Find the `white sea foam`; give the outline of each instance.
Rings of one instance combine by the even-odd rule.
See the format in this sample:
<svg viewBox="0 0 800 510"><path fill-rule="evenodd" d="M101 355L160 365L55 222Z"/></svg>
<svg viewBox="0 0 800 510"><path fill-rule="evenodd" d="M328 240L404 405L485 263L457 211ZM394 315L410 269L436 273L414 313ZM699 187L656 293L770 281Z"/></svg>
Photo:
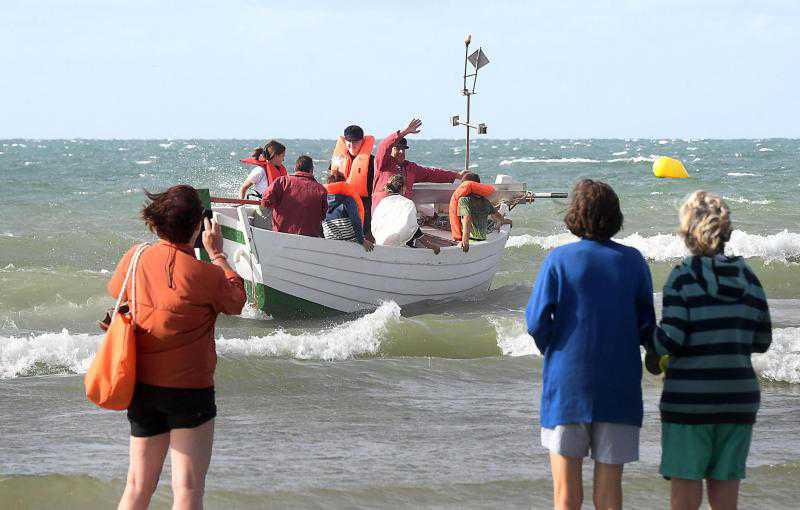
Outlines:
<svg viewBox="0 0 800 510"><path fill-rule="evenodd" d="M725 175L736 177L756 176L760 176L760 174L751 173L747 172L730 172Z"/></svg>
<svg viewBox="0 0 800 510"><path fill-rule="evenodd" d="M660 145L665 145L671 142L668 141L670 140L659 140L658 143Z"/></svg>
<svg viewBox="0 0 800 510"><path fill-rule="evenodd" d="M183 147L186 149L192 149L197 147L196 145L192 144L188 144Z"/></svg>
<svg viewBox="0 0 800 510"><path fill-rule="evenodd" d="M218 354L225 355L283 356L304 359L316 359L333 360L346 359L361 355L376 354L380 348L380 343L388 325L400 319L400 308L395 302L385 302L376 311L348 322L324 330L311 333L291 333L280 330L267 336L244 339L218 339L217 344Z"/></svg>
<svg viewBox="0 0 800 510"><path fill-rule="evenodd" d="M781 328L773 330L773 341L769 350L763 354L755 354L752 358L754 367L759 375L767 380L800 384L800 328Z"/></svg>
<svg viewBox="0 0 800 510"><path fill-rule="evenodd" d="M775 150L770 148L764 147L762 147L757 150L760 152L772 152Z"/></svg>
<svg viewBox="0 0 800 510"><path fill-rule="evenodd" d="M723 196L724 199L728 201L733 202L746 204L761 205L765 205L773 203L769 200L753 200L742 197L733 197Z"/></svg>
<svg viewBox="0 0 800 510"><path fill-rule="evenodd" d="M130 149L123 147L118 147L117 150L120 151L127 151Z"/></svg>
<svg viewBox="0 0 800 510"><path fill-rule="evenodd" d="M726 254L742 256L746 258L760 258L767 262L796 262L800 260L800 234L785 230L776 234L766 235L751 234L740 230L735 230L726 246ZM682 239L674 234L658 234L647 237L635 233L615 241L638 249L645 258L654 261L667 261L687 256L688 252ZM535 236L531 235L511 236L506 243L506 248L516 248L529 245L534 245L547 250L576 241L577 237L568 232L544 236Z"/></svg>
<svg viewBox="0 0 800 510"><path fill-rule="evenodd" d="M586 158L569 157L565 158L545 158L525 157L502 160L499 164L501 166L509 166L521 163L544 164L552 163L553 164L592 163L638 163L655 161L657 156L652 154L648 156L640 156L621 158L614 158L605 160L601 160Z"/></svg>
<svg viewBox="0 0 800 510"><path fill-rule="evenodd" d="M168 142L170 143L160 143L159 146L163 148L168 148L172 146L172 142Z"/></svg>
<svg viewBox="0 0 800 510"><path fill-rule="evenodd" d="M532 338L528 333L523 319L515 318L501 318L491 317L488 319L493 325L496 332L497 344L503 355L515 357L517 356L540 355L540 351L537 348Z"/></svg>
<svg viewBox="0 0 800 510"><path fill-rule="evenodd" d="M153 160L141 160L139 161L135 161L136 164L141 165L145 165L153 163Z"/></svg>
<svg viewBox="0 0 800 510"><path fill-rule="evenodd" d="M242 339L231 339L221 338L217 340L217 353L221 356L291 357L301 359L341 360L363 355L372 355L379 352L381 341L389 324L400 319L400 308L394 301L382 304L376 311L353 320L321 331L302 333L291 333L279 330L267 336ZM0 336L0 378L12 378L33 373L40 366L47 366L46 373L85 373L104 335L72 334L65 329L58 333L47 333L17 337Z"/></svg>
<svg viewBox="0 0 800 510"><path fill-rule="evenodd" d="M629 152L626 150L621 151L612 153L613 156L619 156L627 154Z"/></svg>

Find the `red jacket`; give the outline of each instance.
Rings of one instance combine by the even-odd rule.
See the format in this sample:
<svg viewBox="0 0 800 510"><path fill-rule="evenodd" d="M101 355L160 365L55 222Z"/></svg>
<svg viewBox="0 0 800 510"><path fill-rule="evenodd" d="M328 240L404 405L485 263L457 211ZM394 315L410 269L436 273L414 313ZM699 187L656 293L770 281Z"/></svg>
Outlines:
<svg viewBox="0 0 800 510"><path fill-rule="evenodd" d="M397 131L385 137L380 143L375 158L375 169L373 181L372 211L387 194L383 189L393 175L400 173L404 175L406 186L406 197L410 199L413 193L413 183L418 182L452 183L459 177L460 173L431 167L426 167L407 160L400 164L391 154L392 147L400 137Z"/></svg>
<svg viewBox="0 0 800 510"><path fill-rule="evenodd" d="M273 230L280 232L319 237L321 232L321 223L325 219L327 208L327 193L325 187L315 180L313 174L304 172L296 172L292 175L282 176L274 181L266 191L261 203L262 207L272 208Z"/></svg>

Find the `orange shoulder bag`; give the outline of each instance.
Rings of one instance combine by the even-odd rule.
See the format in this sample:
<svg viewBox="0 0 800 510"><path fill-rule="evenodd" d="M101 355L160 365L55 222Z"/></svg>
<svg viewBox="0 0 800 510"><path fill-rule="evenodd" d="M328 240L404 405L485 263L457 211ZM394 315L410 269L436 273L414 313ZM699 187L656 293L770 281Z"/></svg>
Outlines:
<svg viewBox="0 0 800 510"><path fill-rule="evenodd" d="M136 379L136 345L134 319L136 307L136 283L135 272L141 254L148 245L146 243L139 246L132 257L114 309L110 324L103 340L84 378L85 391L88 399L103 408L113 410L124 410L129 406L133 395ZM131 304L129 313L120 313L120 305L129 280L131 280Z"/></svg>

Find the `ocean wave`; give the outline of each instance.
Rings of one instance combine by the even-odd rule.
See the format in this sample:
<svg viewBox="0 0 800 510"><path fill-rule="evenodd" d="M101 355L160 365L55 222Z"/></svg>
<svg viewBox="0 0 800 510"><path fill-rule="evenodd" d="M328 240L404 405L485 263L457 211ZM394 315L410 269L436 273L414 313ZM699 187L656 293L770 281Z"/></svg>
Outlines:
<svg viewBox="0 0 800 510"><path fill-rule="evenodd" d="M745 172L730 172L725 175L730 176L737 177L750 176L760 176L760 174L751 173Z"/></svg>
<svg viewBox="0 0 800 510"><path fill-rule="evenodd" d="M734 197L722 196L725 200L738 203L758 205L767 205L772 203L772 201L764 199L765 200L753 200L742 197Z"/></svg>
<svg viewBox="0 0 800 510"><path fill-rule="evenodd" d="M773 330L773 341L770 348L766 353L753 355L753 365L759 375L765 379L778 382L786 382L800 385L800 328L782 328Z"/></svg>
<svg viewBox="0 0 800 510"><path fill-rule="evenodd" d="M513 357L533 355L540 356L540 352L537 348L532 338L527 332L527 328L523 319L501 319L494 317L490 317L489 320L494 327L496 332L497 344L504 356L509 356Z"/></svg>
<svg viewBox="0 0 800 510"><path fill-rule="evenodd" d="M760 152L772 152L775 150L770 148L764 147L762 147L757 150Z"/></svg>
<svg viewBox="0 0 800 510"><path fill-rule="evenodd" d="M800 234L785 230L776 234L766 235L751 234L740 230L734 230L725 250L726 254L742 256L746 258L760 258L767 262L779 261L784 262L800 262ZM654 261L666 261L685 257L689 254L681 237L674 234L656 234L647 238L636 232L626 237L614 240L622 244L634 247L640 251L645 258ZM509 237L505 248L515 248L532 245L549 250L578 240L572 233L564 232L545 236L523 235Z"/></svg>
<svg viewBox="0 0 800 510"><path fill-rule="evenodd" d="M527 157L502 160L499 164L501 166L509 166L520 163L543 164L561 164L584 163L635 163L652 162L656 160L657 155L650 155L648 156L641 156L617 158L602 160L586 158L543 158Z"/></svg>
<svg viewBox="0 0 800 510"><path fill-rule="evenodd" d="M229 339L221 338L217 340L217 350L220 355L240 355L277 357L290 357L300 359L340 360L367 355L374 355L379 352L382 338L389 323L400 321L400 306L393 302L384 302L376 311L348 322L319 331L304 333L292 333L281 330L263 337L253 337L246 339Z"/></svg>
<svg viewBox="0 0 800 510"><path fill-rule="evenodd" d="M152 164L153 162L153 160L142 160L138 161L135 161L135 164L141 165L145 165Z"/></svg>

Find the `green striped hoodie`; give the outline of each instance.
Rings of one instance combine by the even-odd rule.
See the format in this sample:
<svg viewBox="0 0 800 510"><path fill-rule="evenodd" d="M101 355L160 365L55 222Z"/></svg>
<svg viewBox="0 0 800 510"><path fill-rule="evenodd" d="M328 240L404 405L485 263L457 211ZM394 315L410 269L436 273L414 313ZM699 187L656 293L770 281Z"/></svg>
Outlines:
<svg viewBox="0 0 800 510"><path fill-rule="evenodd" d="M759 384L751 363L751 353L765 353L772 341L771 324L766 296L758 279L742 258L717 255L716 257L690 256L673 269L663 289L662 323L655 329L650 348L661 355L670 354L660 406L662 421L685 424L754 423L760 400Z"/></svg>

